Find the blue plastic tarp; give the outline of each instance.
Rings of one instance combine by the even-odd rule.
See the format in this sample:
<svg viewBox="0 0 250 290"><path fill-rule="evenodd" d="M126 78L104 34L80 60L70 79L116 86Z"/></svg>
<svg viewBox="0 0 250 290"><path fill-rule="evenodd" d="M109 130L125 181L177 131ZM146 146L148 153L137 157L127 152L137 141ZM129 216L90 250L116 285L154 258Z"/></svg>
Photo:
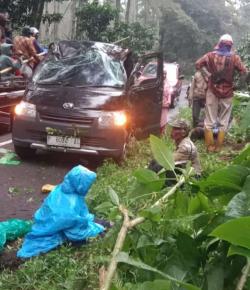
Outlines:
<svg viewBox="0 0 250 290"><path fill-rule="evenodd" d="M104 227L94 222L94 215L90 213L85 202L85 196L96 178L96 173L95 173L80 165L73 168L65 177L62 183L55 187L55 189L50 193L41 206L36 212L34 216L34 223L30 232L26 235L21 249L18 251L17 256L21 258L29 258L52 250L66 241L83 241L90 237L94 237L104 231Z"/></svg>

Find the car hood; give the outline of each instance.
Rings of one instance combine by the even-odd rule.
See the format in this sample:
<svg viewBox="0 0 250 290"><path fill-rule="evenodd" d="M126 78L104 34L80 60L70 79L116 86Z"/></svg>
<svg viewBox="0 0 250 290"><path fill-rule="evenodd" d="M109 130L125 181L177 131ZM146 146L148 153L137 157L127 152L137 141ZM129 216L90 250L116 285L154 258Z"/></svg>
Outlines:
<svg viewBox="0 0 250 290"><path fill-rule="evenodd" d="M125 104L125 100L124 91L122 88L102 87L86 87L82 88L78 87L54 86L39 86L34 89L28 91L25 97L26 100L36 105L38 111L51 112L52 114L56 110L62 110L65 103L69 103L73 104L73 109L79 111L87 109L94 110L120 110L124 109Z"/></svg>

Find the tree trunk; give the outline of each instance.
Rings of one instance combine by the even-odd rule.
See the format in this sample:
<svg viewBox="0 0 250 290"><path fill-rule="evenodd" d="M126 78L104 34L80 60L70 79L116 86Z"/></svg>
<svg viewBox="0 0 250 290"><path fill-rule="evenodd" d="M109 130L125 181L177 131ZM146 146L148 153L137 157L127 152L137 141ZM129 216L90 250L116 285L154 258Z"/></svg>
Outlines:
<svg viewBox="0 0 250 290"><path fill-rule="evenodd" d="M128 23L129 23L130 14L131 0L127 0L126 13L125 18L125 22Z"/></svg>
<svg viewBox="0 0 250 290"><path fill-rule="evenodd" d="M117 16L116 21L119 21L120 17L121 4L121 0L116 0L116 7L118 15Z"/></svg>
<svg viewBox="0 0 250 290"><path fill-rule="evenodd" d="M71 36L70 38L73 39L75 39L76 35L76 12L77 0L73 0L71 6L71 13L72 21Z"/></svg>
<svg viewBox="0 0 250 290"><path fill-rule="evenodd" d="M39 30L42 19L42 16L43 14L45 1L39 1L37 12L36 18L35 21L35 27Z"/></svg>

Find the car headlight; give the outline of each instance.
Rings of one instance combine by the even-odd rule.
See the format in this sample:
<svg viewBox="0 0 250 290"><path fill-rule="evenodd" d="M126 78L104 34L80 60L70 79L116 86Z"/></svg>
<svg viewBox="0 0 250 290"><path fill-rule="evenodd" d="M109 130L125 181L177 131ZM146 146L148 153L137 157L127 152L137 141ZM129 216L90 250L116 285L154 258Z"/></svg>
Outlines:
<svg viewBox="0 0 250 290"><path fill-rule="evenodd" d="M36 106L33 104L23 101L21 101L17 106L16 104L15 110L15 114L19 116L24 116L35 117L36 115Z"/></svg>
<svg viewBox="0 0 250 290"><path fill-rule="evenodd" d="M104 127L104 128L116 126L117 127L121 127L126 125L127 123L127 117L125 112L121 111L118 111L114 112L102 112L102 113L98 120L98 123L100 127Z"/></svg>

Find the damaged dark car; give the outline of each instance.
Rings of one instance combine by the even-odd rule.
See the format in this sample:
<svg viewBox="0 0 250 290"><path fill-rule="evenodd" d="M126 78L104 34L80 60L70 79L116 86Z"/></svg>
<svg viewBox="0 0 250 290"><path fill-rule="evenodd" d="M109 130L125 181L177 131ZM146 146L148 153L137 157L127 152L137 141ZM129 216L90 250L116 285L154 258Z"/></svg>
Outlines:
<svg viewBox="0 0 250 290"><path fill-rule="evenodd" d="M124 157L129 139L132 134L140 138L147 137L150 133L158 134L160 130L160 123L162 103L163 83L163 61L161 53L154 53L143 56L136 65L132 67L131 53L115 45L95 42L61 41L54 48L38 66L27 88L22 102L16 106L12 135L15 151L21 158L27 158L32 156L39 150L66 152L88 154L119 159ZM136 85L137 71L151 61L157 61L157 71L155 77Z"/></svg>

